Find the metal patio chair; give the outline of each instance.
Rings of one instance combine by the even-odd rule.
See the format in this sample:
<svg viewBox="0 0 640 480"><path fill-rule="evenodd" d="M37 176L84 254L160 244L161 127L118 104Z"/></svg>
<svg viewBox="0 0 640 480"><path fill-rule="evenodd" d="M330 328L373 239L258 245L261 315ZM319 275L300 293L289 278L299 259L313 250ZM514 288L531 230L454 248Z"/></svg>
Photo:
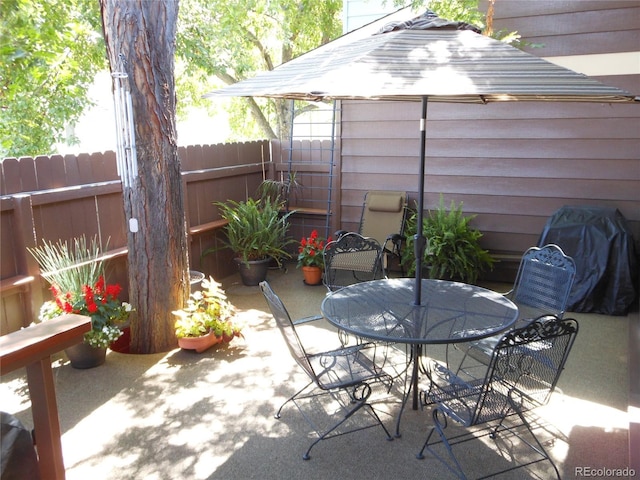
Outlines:
<svg viewBox="0 0 640 480"><path fill-rule="evenodd" d="M345 233L336 240L326 244L323 252L325 268L323 278L323 282L329 291L334 291L352 284L376 279L382 277L382 258L383 252L380 244L374 238L366 238L356 233ZM387 362L389 350L394 345L382 342L375 342L379 347L374 358L379 365L386 367L390 366ZM338 333L341 342L344 347L352 343L371 343L371 340L356 337L339 328Z"/></svg>
<svg viewBox="0 0 640 480"><path fill-rule="evenodd" d="M358 232L361 236L373 238L378 241L382 247L383 254L381 258L382 273L386 276L390 262L395 260L404 276L401 260L401 251L405 238L403 234L405 224L407 205L407 193L400 191L376 191L367 192L364 198ZM336 239L347 232L342 230L335 233Z"/></svg>
<svg viewBox="0 0 640 480"><path fill-rule="evenodd" d="M565 254L559 246L553 244L549 244L542 247L531 247L522 256L513 288L504 295L517 305L519 310L519 316L514 328L522 327L534 319L547 314L563 317L576 274L576 268L574 260ZM488 364L492 351L501 337L496 335L478 341L453 344L456 348L464 353L460 366L462 369L465 361L473 359L485 365Z"/></svg>
<svg viewBox="0 0 640 480"><path fill-rule="evenodd" d="M323 251L325 270L323 281L326 287L331 291L356 283L373 280L381 276L381 263L382 247L375 239L364 237L356 233L345 233L337 239L327 243Z"/></svg>
<svg viewBox="0 0 640 480"><path fill-rule="evenodd" d="M559 480L559 471L534 432L531 424L525 416L525 412L546 404L556 387L578 331L578 325L575 319L561 319L555 316L544 316L521 328L515 329L501 337L492 353L484 378L463 377L432 360L429 370L431 379L430 388L421 394L421 404L426 405L435 405L432 411L433 425L417 458L422 459L426 449L462 480L467 478L453 448L462 442L477 439L482 431L491 438L508 440L512 448L508 465L500 472L493 472L490 476L544 461L550 462ZM448 437L444 434L449 418L466 428L481 426L488 427ZM526 445L531 448L534 456L522 456L525 462L517 463L515 449ZM439 438L431 442L434 431Z"/></svg>
<svg viewBox="0 0 640 480"><path fill-rule="evenodd" d="M372 427L379 426L384 430L388 441L393 439L368 400L372 392L371 384L378 382L386 383L387 393L392 385L392 378L375 364L366 354L367 350L376 346L369 344L364 344L313 354L308 353L300 340L295 326L323 317L311 317L293 322L285 306L266 281L262 281L260 287L291 354L297 363L308 376L311 381L282 404L275 415L279 420L283 407L290 402L294 403L318 435L318 439L311 443L302 458L308 461L312 448L320 441ZM305 413L299 402L306 400L311 407L319 405L314 400L320 397L329 397L340 404L341 417L335 424L327 428L319 428L310 416ZM361 409L370 415L373 421L366 424L357 423L345 432L339 428Z"/></svg>

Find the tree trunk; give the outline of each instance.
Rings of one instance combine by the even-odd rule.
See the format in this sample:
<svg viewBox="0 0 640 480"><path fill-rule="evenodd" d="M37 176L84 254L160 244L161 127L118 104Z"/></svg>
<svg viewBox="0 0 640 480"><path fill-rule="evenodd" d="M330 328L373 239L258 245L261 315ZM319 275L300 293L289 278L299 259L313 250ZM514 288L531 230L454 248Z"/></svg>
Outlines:
<svg viewBox="0 0 640 480"><path fill-rule="evenodd" d="M179 158L177 152L175 108L174 58L178 0L100 0L104 36L112 72L124 70L128 77L131 95L138 169L138 175L128 186L122 185L126 220L136 219L138 230L128 228L128 257L130 301L136 310L131 326L131 353L152 353L166 351L177 345L173 327L175 318L171 312L182 307L189 293L187 239Z"/></svg>

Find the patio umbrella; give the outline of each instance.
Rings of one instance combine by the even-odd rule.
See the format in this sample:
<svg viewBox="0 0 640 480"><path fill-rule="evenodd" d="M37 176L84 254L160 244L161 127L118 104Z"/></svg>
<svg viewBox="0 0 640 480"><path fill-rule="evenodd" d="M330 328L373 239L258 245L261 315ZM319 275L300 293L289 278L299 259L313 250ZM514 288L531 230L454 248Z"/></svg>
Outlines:
<svg viewBox="0 0 640 480"><path fill-rule="evenodd" d="M424 188L427 105L429 101L479 103L503 101L539 101L630 102L637 100L635 96L623 90L605 85L584 75L551 63L500 41L479 34L477 28L465 23L445 20L428 11L422 15L411 20L386 25L379 33L350 41L351 33L287 62L272 70L205 95L203 97L236 96L281 98L312 101L353 99L422 101L422 113L420 121L421 143L419 168L418 211L424 211ZM422 257L426 241L422 234L422 215L419 213L416 240L416 275L415 304L420 305Z"/></svg>

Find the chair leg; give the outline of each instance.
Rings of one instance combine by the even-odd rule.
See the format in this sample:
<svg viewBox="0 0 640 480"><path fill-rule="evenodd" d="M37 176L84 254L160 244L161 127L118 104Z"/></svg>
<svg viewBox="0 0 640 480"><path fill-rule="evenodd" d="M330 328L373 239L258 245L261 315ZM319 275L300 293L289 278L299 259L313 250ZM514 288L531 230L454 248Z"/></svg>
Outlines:
<svg viewBox="0 0 640 480"><path fill-rule="evenodd" d="M281 418L281 412L286 404L294 400L310 386L314 383L312 382L307 383L305 386L290 397L282 404L281 405L277 411L274 416L277 420Z"/></svg>
<svg viewBox="0 0 640 480"><path fill-rule="evenodd" d="M310 453L313 447L321 441L329 437L332 432L333 432L349 419L351 416L363 407L368 407L373 416L384 431L387 437L387 441L392 441L393 438L371 405L364 399L355 401L355 406L347 412L343 418L328 430L321 434L308 448L302 458L305 460L309 460L311 458Z"/></svg>
<svg viewBox="0 0 640 480"><path fill-rule="evenodd" d="M500 430L506 430L511 432L518 438L538 454L541 458L524 463L510 469L505 470L505 472L511 470L534 464L545 460L549 461L555 472L558 480L562 480L557 467L548 453L534 432L532 427L519 406L510 395L509 397L510 410L516 413L534 441L535 445L528 441L515 431L513 427L506 426L504 422L507 417L506 413L501 419L499 423L492 428L488 438L496 439Z"/></svg>
<svg viewBox="0 0 640 480"><path fill-rule="evenodd" d="M524 414L510 395L509 400L512 410L516 412L521 421L535 442L536 445L534 445L518 435L519 438L542 457L538 460L532 461L526 464L520 465L523 466L528 465L546 460L551 464L556 474L557 480L562 480L557 466L533 431L533 429L530 423L526 418ZM494 437L500 427L506 430L511 430L504 425L502 421L495 429L493 433Z"/></svg>
<svg viewBox="0 0 640 480"><path fill-rule="evenodd" d="M467 478L461 466L453 452L452 447L447 438L444 432L447 426L447 416L436 407L433 410L432 414L434 425L427 436L426 440L416 458L421 459L425 459L424 451L427 450L446 467L459 478L463 480ZM448 462L430 446L437 443L442 443L446 449L452 463ZM434 432L437 432L440 439L440 441L429 443ZM440 420L440 416L442 417L442 421Z"/></svg>
<svg viewBox="0 0 640 480"><path fill-rule="evenodd" d="M387 438L385 439L388 441L393 441L393 438L390 433L381 420L378 415L375 411L371 404L367 403L366 405L369 409L371 413L378 423L381 426L385 433Z"/></svg>
<svg viewBox="0 0 640 480"><path fill-rule="evenodd" d="M371 405L367 401L372 392L371 387L365 383L354 387L352 392L349 392L350 403L352 407L348 409L341 420L323 433L317 431L319 438L312 442L302 457L305 461L310 459L310 452L313 447L322 440L326 439L355 413L363 407L367 407L379 426L384 430L388 441L394 440L393 438ZM281 418L281 412L286 404L290 402L294 402L311 386L316 387L314 382L310 382L301 389L285 401L280 407L274 416L277 420ZM305 417L313 426L313 422L301 411ZM364 428L368 428L375 425L370 425L367 427L358 428L352 431L360 430Z"/></svg>
<svg viewBox="0 0 640 480"><path fill-rule="evenodd" d="M310 452L313 447L318 443L326 438L330 433L334 431L339 427L346 421L348 420L350 416L365 405L364 399L363 401L358 402L355 407L348 412L340 421L328 430L320 435L319 434L319 438L312 442L305 453L302 458L305 460L310 460Z"/></svg>

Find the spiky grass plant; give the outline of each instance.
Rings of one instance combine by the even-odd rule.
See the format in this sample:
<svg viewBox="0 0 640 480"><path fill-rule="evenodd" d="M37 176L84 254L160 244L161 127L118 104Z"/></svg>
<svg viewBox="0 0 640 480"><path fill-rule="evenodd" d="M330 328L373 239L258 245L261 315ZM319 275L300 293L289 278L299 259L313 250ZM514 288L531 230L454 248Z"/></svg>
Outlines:
<svg viewBox="0 0 640 480"><path fill-rule="evenodd" d="M228 239L223 243L232 250L244 262L265 259L271 257L280 264L281 260L290 256L284 248L294 241L286 237L289 226L288 218L293 212L281 213L284 207L283 203L279 200L273 200L266 198L259 200L250 198L245 201L238 202L231 200L215 203L220 209L220 216L228 221L225 230ZM204 251L203 256L219 249L215 247Z"/></svg>
<svg viewBox="0 0 640 480"><path fill-rule="evenodd" d="M45 242L40 246L29 250L39 263L43 277L50 283L54 299L43 304L39 317L41 321L50 320L66 313L74 313L91 317L92 329L84 335L84 342L90 346L106 348L123 334L119 326L124 324L132 311L131 305L118 299L121 288L118 284L106 285L104 278L104 260L100 258L103 250L95 236L89 243L84 236L74 238L72 243L60 240L56 242Z"/></svg>
<svg viewBox="0 0 640 480"><path fill-rule="evenodd" d="M50 284L55 285L62 291L80 293L84 285L94 285L104 273L104 264L100 257L103 250L95 235L89 243L84 235L73 239L73 243L60 240L54 243L46 241L40 246L28 250L39 263L42 275Z"/></svg>

